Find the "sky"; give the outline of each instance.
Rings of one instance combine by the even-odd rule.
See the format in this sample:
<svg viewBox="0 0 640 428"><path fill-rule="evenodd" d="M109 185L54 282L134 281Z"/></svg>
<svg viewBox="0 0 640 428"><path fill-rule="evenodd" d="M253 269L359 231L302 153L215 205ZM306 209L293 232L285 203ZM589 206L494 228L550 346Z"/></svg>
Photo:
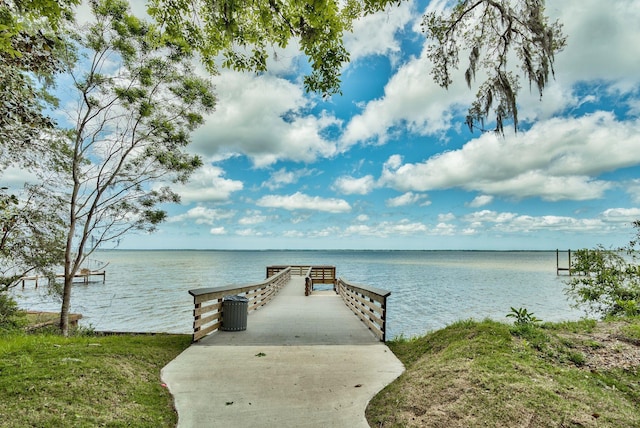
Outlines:
<svg viewBox="0 0 640 428"><path fill-rule="evenodd" d="M205 164L185 186L175 187L183 202L165 207L170 217L155 233L130 235L119 242L119 248L162 249L392 249L543 250L625 245L633 236L631 222L640 216L640 0L547 0L547 12L552 20L559 19L568 38L566 48L556 56L555 75L541 97L525 83L517 101L522 128L516 133L507 125L504 136L468 130L463 119L476 91L468 88L460 71L447 91L432 81L425 49L428 43L419 25L427 8L441 8L444 2L411 0L356 22L353 33L344 37L352 59L342 72L342 94L327 99L305 92L301 84L307 61L292 45L269 62L270 72L259 75L225 70L213 78L218 99L216 109L193 135L192 152L200 155ZM134 1L134 10L144 9L143 1Z"/></svg>

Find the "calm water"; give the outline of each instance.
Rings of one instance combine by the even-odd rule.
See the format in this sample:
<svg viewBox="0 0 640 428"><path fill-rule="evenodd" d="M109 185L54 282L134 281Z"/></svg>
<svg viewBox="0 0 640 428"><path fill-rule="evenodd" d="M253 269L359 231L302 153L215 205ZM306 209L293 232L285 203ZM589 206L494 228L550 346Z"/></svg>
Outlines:
<svg viewBox="0 0 640 428"><path fill-rule="evenodd" d="M504 320L511 307L524 307L546 321L578 319L583 313L571 308L563 290L567 277L556 277L556 252L403 251L141 251L116 250L99 252L95 258L108 263L106 280L73 286L72 311L84 314L83 324L101 330L191 333L193 300L188 293L189 289L258 282L264 279L266 266L282 264L301 265L326 264L336 266L338 275L350 282L390 290L388 321L388 338L398 335L413 336L441 328L457 320L490 318ZM22 308L60 311L60 301L48 295L44 286L36 290L31 283L23 289L17 288L14 293Z"/></svg>

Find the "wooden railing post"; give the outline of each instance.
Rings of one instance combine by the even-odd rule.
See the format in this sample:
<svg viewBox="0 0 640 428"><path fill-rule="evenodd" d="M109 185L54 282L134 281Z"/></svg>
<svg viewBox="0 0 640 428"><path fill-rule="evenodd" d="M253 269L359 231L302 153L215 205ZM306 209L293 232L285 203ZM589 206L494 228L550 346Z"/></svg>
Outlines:
<svg viewBox="0 0 640 428"><path fill-rule="evenodd" d="M271 274L264 282L243 286L231 286L190 290L188 291L194 298L194 310L193 341L196 342L208 334L220 328L223 321L223 297L229 295L244 295L249 301L248 312L258 309L268 303L289 280L291 276L291 267L281 268L277 266L277 270L267 270L267 275Z"/></svg>
<svg viewBox="0 0 640 428"><path fill-rule="evenodd" d="M387 298L391 293L387 291L371 287L360 285L355 285L348 283L339 277L336 282L339 294L347 305L376 336L382 341L386 341L386 306Z"/></svg>

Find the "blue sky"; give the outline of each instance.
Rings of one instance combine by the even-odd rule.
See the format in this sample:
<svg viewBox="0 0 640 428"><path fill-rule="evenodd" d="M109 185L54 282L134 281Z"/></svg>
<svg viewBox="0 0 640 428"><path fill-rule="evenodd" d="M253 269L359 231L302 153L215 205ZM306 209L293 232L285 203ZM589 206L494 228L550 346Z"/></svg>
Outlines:
<svg viewBox="0 0 640 428"><path fill-rule="evenodd" d="M554 249L626 244L633 233L629 223L640 215L640 1L554 0L546 2L549 15L562 21L569 42L557 59L555 80L547 87L542 101L523 84L519 106L523 130L515 135L510 128L504 137L468 132L463 118L476 90L468 90L461 73L448 91L431 82L429 62L423 54L427 42L419 27L426 8L442 8L442 2L410 2L359 21L345 41L353 59L343 72L343 94L326 100L303 91L300 77L307 64L294 47L279 53L268 74L258 76L225 71L214 79L218 96L217 110L194 136L193 148L207 163L180 192L183 204L169 207L170 219L153 235L127 237L120 245L126 248L319 249Z"/></svg>
<svg viewBox="0 0 640 428"><path fill-rule="evenodd" d="M187 185L178 188L183 203L166 207L170 218L152 235L131 235L122 240L119 248L260 249L560 249L626 244L632 235L631 220L640 219L640 0L547 0L547 13L563 22L569 45L556 57L556 79L549 84L542 99L524 83L519 100L519 114L523 129L515 134L510 127L503 138L492 133L469 132L463 119L476 91L468 89L461 72L447 91L432 83L424 50L427 42L419 27L426 8L441 8L445 2L405 1L402 5L363 19L345 39L353 61L343 70L343 94L327 100L304 91L300 80L307 64L294 45L278 53L267 74L259 75L224 71L213 79L218 97L216 110L193 136L192 152L201 155L206 164ZM143 10L143 2L134 2L134 9Z"/></svg>

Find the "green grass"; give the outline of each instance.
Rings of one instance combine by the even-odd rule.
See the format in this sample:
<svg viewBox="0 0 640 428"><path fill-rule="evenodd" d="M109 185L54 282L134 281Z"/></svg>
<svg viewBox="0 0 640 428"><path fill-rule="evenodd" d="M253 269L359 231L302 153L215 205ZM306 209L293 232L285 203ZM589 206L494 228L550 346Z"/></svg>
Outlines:
<svg viewBox="0 0 640 428"><path fill-rule="evenodd" d="M518 327L492 321L463 321L422 337L393 340L387 344L406 367L406 372L376 396L367 407L367 419L371 427L510 427L514 426L611 427L640 426L640 367L609 366L599 367L593 355L606 355L616 361L625 362L626 352L636 359L638 348L633 348L633 337L638 334L640 319L627 321L622 328L615 326L615 336L625 340L625 347L618 349L603 339L607 329L614 329L614 324L601 324L591 321Z"/></svg>
<svg viewBox="0 0 640 428"><path fill-rule="evenodd" d="M88 335L67 338L47 333L26 334L21 332L9 332L0 335L0 389L3 397L0 401L0 425L7 427L92 427L96 426L115 427L170 427L176 424L177 416L173 408L172 398L160 378L160 369L191 344L188 335L122 335L106 336Z"/></svg>

